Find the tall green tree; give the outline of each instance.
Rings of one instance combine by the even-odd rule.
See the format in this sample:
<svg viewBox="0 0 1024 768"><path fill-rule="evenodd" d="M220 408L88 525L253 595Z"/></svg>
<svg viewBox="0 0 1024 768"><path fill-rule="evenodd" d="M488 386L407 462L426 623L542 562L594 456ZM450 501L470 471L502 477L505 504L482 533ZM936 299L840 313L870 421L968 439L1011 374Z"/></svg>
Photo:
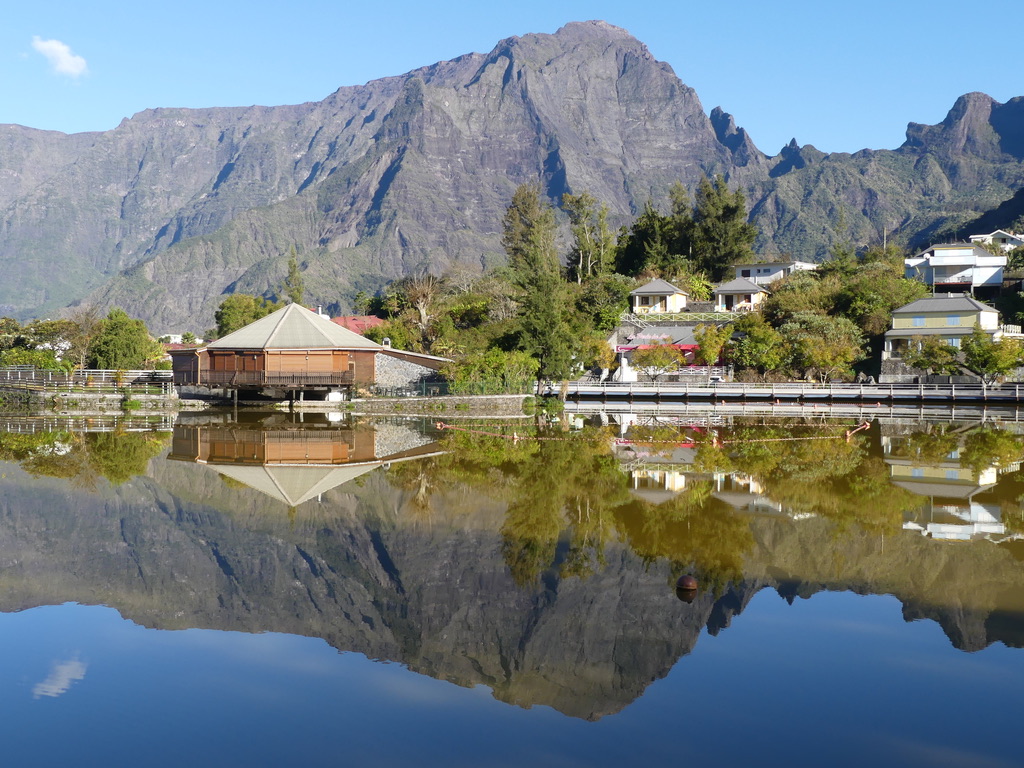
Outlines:
<svg viewBox="0 0 1024 768"><path fill-rule="evenodd" d="M591 195L585 191L578 195L564 194L562 200L562 207L569 216L573 241L567 260L569 277L579 283L606 274L611 268L615 257L616 245L615 233L608 226L608 208L606 204L601 204Z"/></svg>
<svg viewBox="0 0 1024 768"><path fill-rule="evenodd" d="M283 294L288 298L291 303L301 304L304 294L304 279L301 272L296 250L293 244L290 249L289 253L288 270L283 289Z"/></svg>
<svg viewBox="0 0 1024 768"><path fill-rule="evenodd" d="M739 188L731 192L723 176L719 174L713 180L703 177L698 185L693 215L692 258L695 268L707 272L713 280L721 280L727 275L732 264L749 260L753 256L752 247L758 233L758 228L747 220L748 215L744 194Z"/></svg>
<svg viewBox="0 0 1024 768"><path fill-rule="evenodd" d="M100 331L90 346L87 358L88 365L93 368L108 370L134 370L146 368L155 363L163 354L163 348L152 339L143 321L131 318L123 309L113 308L102 323Z"/></svg>
<svg viewBox="0 0 1024 768"><path fill-rule="evenodd" d="M518 329L518 347L532 355L538 362L537 376L539 382L544 379L560 379L567 376L571 368L578 337L570 326L567 287L563 279L555 245L556 227L554 209L542 199L539 186L535 184L524 184L517 189L504 217L502 242L508 255L511 279L519 294Z"/></svg>
<svg viewBox="0 0 1024 768"><path fill-rule="evenodd" d="M282 307L283 305L264 298L246 294L231 294L223 300L215 313L216 327L216 335L220 337L239 329L261 318Z"/></svg>

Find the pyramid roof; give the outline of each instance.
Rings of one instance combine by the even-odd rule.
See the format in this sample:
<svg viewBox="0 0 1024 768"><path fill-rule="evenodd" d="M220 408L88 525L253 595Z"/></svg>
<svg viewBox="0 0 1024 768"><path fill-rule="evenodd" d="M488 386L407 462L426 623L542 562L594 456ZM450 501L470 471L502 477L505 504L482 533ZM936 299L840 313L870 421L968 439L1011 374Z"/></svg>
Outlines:
<svg viewBox="0 0 1024 768"><path fill-rule="evenodd" d="M629 295L665 295L680 294L687 295L686 292L666 281L661 279L655 279L642 286L632 291Z"/></svg>
<svg viewBox="0 0 1024 768"><path fill-rule="evenodd" d="M714 294L733 293L768 293L764 288L744 278L737 278L727 282L714 289Z"/></svg>
<svg viewBox="0 0 1024 768"><path fill-rule="evenodd" d="M380 345L341 326L300 305L293 303L262 318L209 344L208 349L355 349L382 350Z"/></svg>

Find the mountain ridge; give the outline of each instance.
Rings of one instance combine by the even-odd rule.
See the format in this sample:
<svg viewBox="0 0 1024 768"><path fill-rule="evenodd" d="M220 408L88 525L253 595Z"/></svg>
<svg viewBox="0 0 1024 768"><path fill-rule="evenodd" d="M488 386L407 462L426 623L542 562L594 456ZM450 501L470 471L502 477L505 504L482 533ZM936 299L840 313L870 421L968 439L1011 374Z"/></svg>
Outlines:
<svg viewBox="0 0 1024 768"><path fill-rule="evenodd" d="M836 242L868 243L894 232L913 238L992 208L1024 184L1024 98L1001 104L982 94L967 94L937 126L908 125L908 140L897 149L826 154L795 141L771 157L720 107L706 114L696 93L625 30L597 21L569 23L554 33L505 38L486 54L472 53L362 85L341 87L321 101L281 106L145 109L109 131L73 135L0 125L0 265L13 278L0 288L0 312L24 319L83 301L106 307L117 305L146 320L155 332L204 331L226 292L270 292L283 280L289 247L296 246L305 269L308 299L343 311L357 290L371 291L412 272L442 273L457 264L479 269L504 262L499 240L501 216L518 184L538 179L553 202L565 191L587 191L609 205L614 225L627 224L649 199L661 203L675 180L693 189L702 175L720 173L743 188L761 232L761 252L820 259Z"/></svg>

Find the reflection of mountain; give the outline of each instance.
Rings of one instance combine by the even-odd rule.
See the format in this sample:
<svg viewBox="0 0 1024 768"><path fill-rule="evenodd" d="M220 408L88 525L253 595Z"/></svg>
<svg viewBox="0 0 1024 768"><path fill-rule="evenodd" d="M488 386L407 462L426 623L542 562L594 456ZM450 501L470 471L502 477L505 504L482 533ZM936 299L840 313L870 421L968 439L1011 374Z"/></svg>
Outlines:
<svg viewBox="0 0 1024 768"><path fill-rule="evenodd" d="M401 662L413 670L462 685L488 684L500 699L523 706L545 703L575 717L594 718L622 709L695 647L703 627L716 634L765 586L790 600L824 590L893 594L903 602L906 618L928 617L938 621L956 646L970 651L999 640L1017 646L1024 637L1024 570L1007 549L984 542L953 546L909 534L883 538L817 518L798 521L768 515L745 518L754 542L744 558L744 579L716 599L703 590L690 606L675 599L669 565L663 560L647 562L622 541L609 541L603 562L589 578L561 577L558 565L567 555L563 542L556 547L555 563L530 587L517 587L502 554L506 504L500 483L484 489L450 480L433 487L428 514L415 504L415 474L432 459L371 473L304 503L298 516L281 515L279 503L195 464L155 460L151 475L92 493L72 491L62 480L29 478L14 465L4 465L0 482L0 611L71 601L109 604L140 624L167 629L198 627L243 631L274 631L321 637L338 649ZM357 456L362 436L350 435L349 457ZM239 467L248 454L238 450Z"/></svg>

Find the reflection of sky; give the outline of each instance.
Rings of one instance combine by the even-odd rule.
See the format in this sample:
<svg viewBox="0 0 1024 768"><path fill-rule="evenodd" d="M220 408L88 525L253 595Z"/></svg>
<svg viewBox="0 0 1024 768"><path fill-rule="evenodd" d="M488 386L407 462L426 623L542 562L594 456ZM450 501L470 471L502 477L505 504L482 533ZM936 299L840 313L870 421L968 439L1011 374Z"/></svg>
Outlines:
<svg viewBox="0 0 1024 768"><path fill-rule="evenodd" d="M899 602L892 597L823 592L790 605L765 589L716 638L703 633L695 649L623 711L592 723L566 717L545 705L526 709L498 702L484 685L469 689L334 649L316 638L203 630L154 631L123 620L111 609L68 605L0 615L0 731L7 765L413 765L422 766L825 765L1007 765L1018 755L1016 722L1024 699L1024 652L997 645L973 654L956 651L934 621L904 622ZM37 706L23 694L38 687L31 671L51 669L52 659L69 659L68 644L89 660L90 681L52 706ZM76 676L73 659L57 663L47 681L56 690ZM950 712L984 713L984 729L974 722L950 728ZM665 616L695 610L666 589ZM641 647L615 649L627 675L630 654L648 652Z"/></svg>
<svg viewBox="0 0 1024 768"><path fill-rule="evenodd" d="M67 692L73 683L84 679L87 666L77 659L73 659L55 663L46 679L38 683L33 687L32 692L34 698L47 697L55 698Z"/></svg>

